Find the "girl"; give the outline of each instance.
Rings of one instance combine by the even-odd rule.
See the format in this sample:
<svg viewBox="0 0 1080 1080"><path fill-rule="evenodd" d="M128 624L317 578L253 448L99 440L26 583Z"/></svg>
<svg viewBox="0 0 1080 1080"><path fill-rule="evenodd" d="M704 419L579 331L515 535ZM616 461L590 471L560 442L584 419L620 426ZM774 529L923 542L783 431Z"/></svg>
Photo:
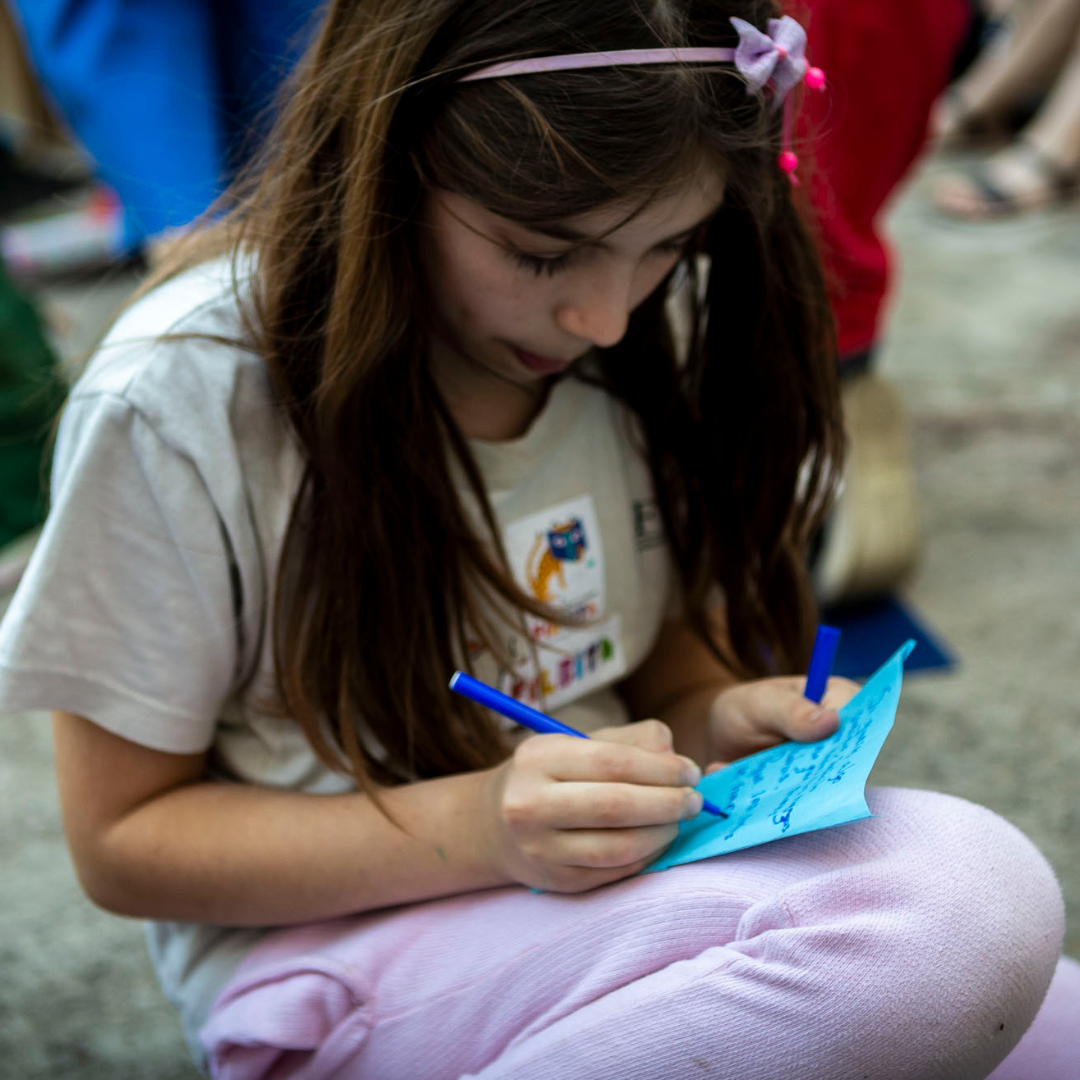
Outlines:
<svg viewBox="0 0 1080 1080"><path fill-rule="evenodd" d="M819 272L778 161L784 90L803 73L798 31L765 0L527 0L337 0L299 69L267 157L231 217L194 243L186 269L155 285L124 315L70 397L56 445L51 519L0 635L3 707L54 709L57 763L69 847L88 895L110 911L149 918L152 956L200 1061L214 1077L798 1077L986 1077L1065 1077L1080 969L1058 961L1063 907L1052 873L1027 841L985 809L923 792L877 791L872 820L638 879L699 805L699 769L786 739L816 740L832 731L850 687L834 682L824 709L799 699L812 616L802 550L840 455L835 360ZM540 704L597 738L524 737L447 691L457 666Z"/></svg>

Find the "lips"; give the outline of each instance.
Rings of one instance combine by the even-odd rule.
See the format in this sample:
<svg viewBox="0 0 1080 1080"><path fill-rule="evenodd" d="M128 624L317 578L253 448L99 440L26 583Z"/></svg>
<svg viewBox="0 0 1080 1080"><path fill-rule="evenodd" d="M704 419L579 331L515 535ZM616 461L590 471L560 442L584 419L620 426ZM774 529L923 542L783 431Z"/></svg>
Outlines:
<svg viewBox="0 0 1080 1080"><path fill-rule="evenodd" d="M576 358L566 359L560 359L545 357L515 347L511 348L520 363L531 371L540 374L553 374L564 370L572 364Z"/></svg>

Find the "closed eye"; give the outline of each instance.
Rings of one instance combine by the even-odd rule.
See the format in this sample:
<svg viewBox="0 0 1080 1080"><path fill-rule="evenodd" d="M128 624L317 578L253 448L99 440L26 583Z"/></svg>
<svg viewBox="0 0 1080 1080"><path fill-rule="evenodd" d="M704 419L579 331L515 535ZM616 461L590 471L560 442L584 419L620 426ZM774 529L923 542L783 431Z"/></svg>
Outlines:
<svg viewBox="0 0 1080 1080"><path fill-rule="evenodd" d="M537 276L544 274L551 277L564 270L579 258L586 249L584 246L571 249L558 256L545 257L528 254L511 247L506 250L517 265L532 272ZM649 254L653 256L669 257L673 254L682 257L697 230L688 236L671 240L656 246Z"/></svg>
<svg viewBox="0 0 1080 1080"><path fill-rule="evenodd" d="M573 261L581 249L573 249L561 255L553 257L542 257L532 255L510 248L508 252L518 266L529 270L537 276L544 274L550 277L563 270Z"/></svg>

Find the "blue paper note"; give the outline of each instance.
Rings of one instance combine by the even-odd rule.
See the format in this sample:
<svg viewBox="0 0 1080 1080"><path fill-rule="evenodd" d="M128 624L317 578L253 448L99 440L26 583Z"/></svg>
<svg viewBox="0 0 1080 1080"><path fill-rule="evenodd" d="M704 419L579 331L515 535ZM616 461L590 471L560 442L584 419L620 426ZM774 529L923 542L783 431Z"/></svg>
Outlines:
<svg viewBox="0 0 1080 1080"><path fill-rule="evenodd" d="M870 817L864 793L867 779L894 720L902 683L903 662L916 644L910 639L871 677L851 701L840 709L840 725L834 735L815 743L785 743L746 757L703 779L696 790L730 816L726 820L704 813L680 824L678 836L660 858L642 872L652 872L766 843L774 840Z"/></svg>

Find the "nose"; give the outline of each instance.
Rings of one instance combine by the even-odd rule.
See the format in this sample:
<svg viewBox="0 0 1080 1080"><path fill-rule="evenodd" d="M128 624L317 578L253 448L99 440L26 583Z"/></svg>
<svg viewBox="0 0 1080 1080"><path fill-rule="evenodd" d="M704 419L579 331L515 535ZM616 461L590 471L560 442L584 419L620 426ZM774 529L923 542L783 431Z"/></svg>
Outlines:
<svg viewBox="0 0 1080 1080"><path fill-rule="evenodd" d="M572 299L560 303L555 312L555 320L563 330L598 347L609 347L618 343L625 335L632 307L630 283L622 281L614 275L600 280L585 289L579 289Z"/></svg>

